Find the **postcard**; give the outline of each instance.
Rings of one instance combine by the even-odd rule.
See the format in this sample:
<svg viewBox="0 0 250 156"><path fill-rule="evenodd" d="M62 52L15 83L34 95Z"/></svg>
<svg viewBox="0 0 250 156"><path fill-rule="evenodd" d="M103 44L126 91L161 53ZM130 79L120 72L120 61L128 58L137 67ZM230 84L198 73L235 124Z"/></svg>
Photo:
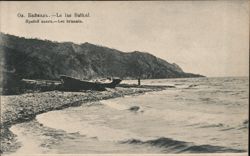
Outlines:
<svg viewBox="0 0 250 156"><path fill-rule="evenodd" d="M0 1L0 52L1 72L0 76L1 94L1 154L6 155L111 155L174 155L178 156L195 155L239 155L248 155L249 112L249 0L232 1L228 0L216 1L19 1Z"/></svg>

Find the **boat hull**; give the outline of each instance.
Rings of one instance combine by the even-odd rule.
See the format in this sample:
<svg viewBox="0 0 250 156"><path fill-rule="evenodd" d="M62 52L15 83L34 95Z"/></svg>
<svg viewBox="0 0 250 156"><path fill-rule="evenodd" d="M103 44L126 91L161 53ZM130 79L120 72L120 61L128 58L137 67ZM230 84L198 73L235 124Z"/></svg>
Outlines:
<svg viewBox="0 0 250 156"><path fill-rule="evenodd" d="M107 89L105 88L115 88L117 84L118 84L122 81L119 79L115 79L110 83L100 83L94 82L84 81L70 77L66 76L61 76L60 78L62 82L64 91L65 90L73 91L88 90L92 90L103 91Z"/></svg>

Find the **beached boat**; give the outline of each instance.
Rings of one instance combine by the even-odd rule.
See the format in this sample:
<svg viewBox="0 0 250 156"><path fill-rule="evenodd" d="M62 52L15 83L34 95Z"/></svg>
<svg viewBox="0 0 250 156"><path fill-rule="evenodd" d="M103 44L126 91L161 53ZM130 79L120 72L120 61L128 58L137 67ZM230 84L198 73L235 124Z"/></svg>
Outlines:
<svg viewBox="0 0 250 156"><path fill-rule="evenodd" d="M88 90L94 90L103 91L107 89L105 88L115 88L117 84L118 84L123 80L116 78L118 79L113 79L112 82L108 83L95 82L85 81L74 78L68 76L62 75L60 78L62 82L63 88L65 90L73 91Z"/></svg>

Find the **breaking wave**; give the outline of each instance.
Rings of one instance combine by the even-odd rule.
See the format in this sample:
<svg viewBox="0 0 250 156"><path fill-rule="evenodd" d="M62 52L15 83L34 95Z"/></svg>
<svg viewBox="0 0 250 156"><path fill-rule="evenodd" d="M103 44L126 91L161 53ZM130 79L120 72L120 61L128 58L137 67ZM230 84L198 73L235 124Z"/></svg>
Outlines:
<svg viewBox="0 0 250 156"><path fill-rule="evenodd" d="M164 153L165 152L184 153L223 153L227 152L230 153L234 153L247 152L244 150L238 149L234 149L220 146L204 145L194 145L193 143L189 142L179 141L168 138L162 137L157 139L152 140L142 141L138 139L132 139L125 141L124 141L120 143L127 144L146 145L154 146L156 147L163 148Z"/></svg>

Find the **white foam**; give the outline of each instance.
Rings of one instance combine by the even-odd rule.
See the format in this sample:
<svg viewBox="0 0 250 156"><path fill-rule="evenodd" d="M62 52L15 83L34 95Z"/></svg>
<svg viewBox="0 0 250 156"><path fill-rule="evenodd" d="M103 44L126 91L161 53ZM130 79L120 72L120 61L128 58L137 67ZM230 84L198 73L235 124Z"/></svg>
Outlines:
<svg viewBox="0 0 250 156"><path fill-rule="evenodd" d="M121 104L115 103L117 102L113 102L110 100L103 100L99 102L101 102L101 103L107 106L117 110L124 110L129 109L129 107Z"/></svg>
<svg viewBox="0 0 250 156"><path fill-rule="evenodd" d="M93 138L97 138L98 140L105 141L119 141L126 140L130 137L134 138L138 138L136 135L130 132L124 130L111 128L111 127L101 125L97 125L88 121L83 121L76 118L73 118L66 114L62 113L59 111L55 111L53 112L45 113L37 116L37 118L38 122L43 124L43 125L51 128L63 130L69 133L73 133L78 132L82 135L86 135L86 137Z"/></svg>
<svg viewBox="0 0 250 156"><path fill-rule="evenodd" d="M15 134L17 135L17 140L21 142L22 144L21 148L18 149L14 154L14 155L23 154L31 154L42 153L44 152L40 146L39 147L40 143L31 136L27 135L24 135L23 132L24 132L23 128L17 125L15 125L11 127L10 130L11 131Z"/></svg>

